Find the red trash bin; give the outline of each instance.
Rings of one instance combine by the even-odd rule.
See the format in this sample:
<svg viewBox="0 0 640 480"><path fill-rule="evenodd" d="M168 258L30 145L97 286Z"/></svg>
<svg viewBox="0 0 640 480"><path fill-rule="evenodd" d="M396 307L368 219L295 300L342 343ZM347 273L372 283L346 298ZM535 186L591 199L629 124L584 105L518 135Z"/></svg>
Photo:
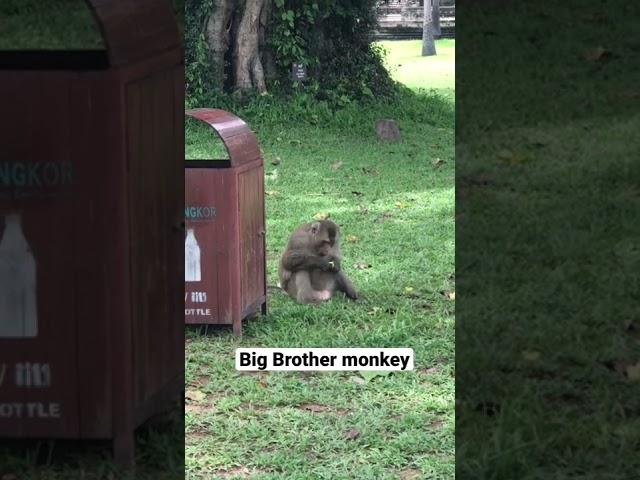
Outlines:
<svg viewBox="0 0 640 480"><path fill-rule="evenodd" d="M264 173L263 162L256 137L243 120L225 111L216 109L194 109L186 111L186 115L210 126L223 142L229 155L229 160L185 160L185 323L190 324L211 324L232 325L234 334L241 335L243 319L259 310L266 315L266 283Z"/></svg>
<svg viewBox="0 0 640 480"><path fill-rule="evenodd" d="M0 51L0 89L3 99L0 114L0 358L0 438L112 439L117 462L129 464L133 461L134 429L182 393L184 382L182 232L184 131L183 127L184 75L181 37L169 2L165 0L86 0L104 35L105 51Z"/></svg>

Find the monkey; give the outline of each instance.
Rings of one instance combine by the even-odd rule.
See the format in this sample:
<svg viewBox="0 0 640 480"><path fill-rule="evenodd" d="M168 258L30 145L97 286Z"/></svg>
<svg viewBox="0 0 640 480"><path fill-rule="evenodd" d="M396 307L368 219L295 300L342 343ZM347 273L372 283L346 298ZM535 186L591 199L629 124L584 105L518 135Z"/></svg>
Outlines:
<svg viewBox="0 0 640 480"><path fill-rule="evenodd" d="M279 263L279 286L298 302L304 304L312 303L316 304L330 299L336 291L341 291L350 299L356 300L358 295L351 281L341 270L341 253L339 243L340 232L338 225L329 220L321 220L301 225L294 230L289 239L288 243Z"/></svg>

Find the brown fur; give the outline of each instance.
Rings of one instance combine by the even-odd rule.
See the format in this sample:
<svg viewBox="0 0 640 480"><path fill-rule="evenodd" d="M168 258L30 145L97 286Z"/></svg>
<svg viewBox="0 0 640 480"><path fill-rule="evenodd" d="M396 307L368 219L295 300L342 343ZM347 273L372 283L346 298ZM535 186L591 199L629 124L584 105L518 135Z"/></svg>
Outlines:
<svg viewBox="0 0 640 480"><path fill-rule="evenodd" d="M330 299L336 291L343 291L350 299L357 299L357 294L351 282L341 270L341 255L339 243L339 227L333 222L329 220L322 220L304 224L296 228L290 237L286 248L280 260L279 269L280 287L300 303L318 303Z"/></svg>

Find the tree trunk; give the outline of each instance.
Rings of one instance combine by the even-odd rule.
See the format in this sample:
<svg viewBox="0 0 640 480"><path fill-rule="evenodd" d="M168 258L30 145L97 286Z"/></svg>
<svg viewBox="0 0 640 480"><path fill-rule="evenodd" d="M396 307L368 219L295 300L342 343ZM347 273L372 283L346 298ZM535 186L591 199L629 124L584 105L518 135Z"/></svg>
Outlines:
<svg viewBox="0 0 640 480"><path fill-rule="evenodd" d="M241 94L254 88L262 93L266 91L266 86L264 78L264 73L260 57L259 42L260 24L261 26L260 18L266 0L245 0L244 10L239 24L234 46L233 51L234 89Z"/></svg>
<svg viewBox="0 0 640 480"><path fill-rule="evenodd" d="M424 0L423 36L422 56L431 56L436 55L433 26L432 15L432 7L431 0Z"/></svg>
<svg viewBox="0 0 640 480"><path fill-rule="evenodd" d="M271 12L271 0L266 0L260 17L259 42L259 49L261 56L261 60L264 67L265 74L265 78L273 80L276 79L278 74L274 53L267 43L268 32L268 28Z"/></svg>
<svg viewBox="0 0 640 480"><path fill-rule="evenodd" d="M222 89L225 83L224 58L230 44L230 26L231 15L233 8L233 0L213 0L212 3L211 15L207 19L205 27L205 37L209 52L209 60L212 70L212 77L216 88Z"/></svg>
<svg viewBox="0 0 640 480"><path fill-rule="evenodd" d="M440 38L441 34L440 17L440 0L433 0L432 18L434 31L433 32L435 38Z"/></svg>

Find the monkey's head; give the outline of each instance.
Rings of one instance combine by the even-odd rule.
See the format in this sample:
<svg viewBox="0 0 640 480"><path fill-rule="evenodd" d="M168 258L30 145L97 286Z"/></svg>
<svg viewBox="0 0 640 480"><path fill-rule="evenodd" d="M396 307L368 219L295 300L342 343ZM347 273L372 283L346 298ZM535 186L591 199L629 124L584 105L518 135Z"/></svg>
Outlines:
<svg viewBox="0 0 640 480"><path fill-rule="evenodd" d="M311 223L310 230L313 239L314 247L320 256L327 256L336 244L339 238L339 227L333 222L329 220L322 220Z"/></svg>

